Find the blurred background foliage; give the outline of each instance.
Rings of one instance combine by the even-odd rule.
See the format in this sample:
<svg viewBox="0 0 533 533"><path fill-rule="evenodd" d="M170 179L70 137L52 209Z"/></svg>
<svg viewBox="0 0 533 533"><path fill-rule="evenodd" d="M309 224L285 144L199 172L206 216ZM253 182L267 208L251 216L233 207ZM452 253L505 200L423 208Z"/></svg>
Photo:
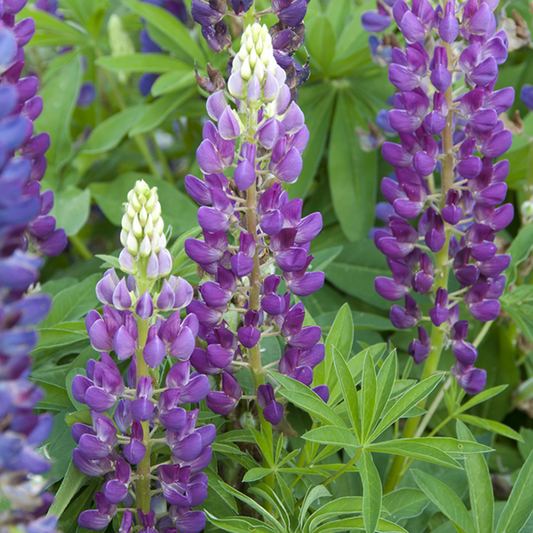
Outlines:
<svg viewBox="0 0 533 533"><path fill-rule="evenodd" d="M54 297L53 311L42 325L34 375L48 393L40 407L53 411L60 422L82 419L83 411L71 414L76 403L69 390L71 380L94 354L87 338L82 317L98 304L93 289L103 270L100 255L108 255L106 266L113 265L115 252L119 247L119 227L126 193L141 177L159 190L165 221L172 228L172 241L196 226L196 206L184 191L184 176L189 173L200 175L194 154L200 142L207 94L197 87L193 69L205 76L208 63L225 73L227 56L210 52L191 20L182 22L156 6L137 0L59 0L59 10L40 11L30 2L21 15L34 17L38 31L28 47L26 74L38 76L45 109L35 124L38 131L49 131L52 142L48 155L49 167L42 186L55 190L54 215L69 237L69 248L60 257L47 260L42 277L43 289ZM388 274L387 262L368 236L375 223L374 208L380 197L379 181L392 170L382 159L379 146L385 135L373 125L378 112L394 92L384 69L374 61L360 19L363 12L374 7L374 0L311 0L305 22L307 39L295 58L302 64L309 60L310 78L299 90L299 101L311 135L299 181L288 189L290 197L305 197L304 212L321 211L325 228L313 244L314 268L326 271L325 288L304 300L309 313L327 334L342 303L349 302L354 326L354 353L371 344L387 341L399 349L401 366L410 365L406 350L413 332L394 331L387 315L391 304L374 292L374 277ZM509 494L511 478L533 446L533 288L531 276L533 237L532 221L519 208L533 196L533 114L517 99L509 115L515 135L510 158L509 199L516 207L516 221L498 238L502 251L512 243L513 261L507 274L510 291L503 299L502 314L479 348L479 365L488 371L488 386L508 384L503 394L473 409L471 414L509 425L522 433L524 445L501 436L493 446L498 450L490 456L493 481L502 499ZM510 58L500 70L499 87L513 85L518 96L524 83L533 83L532 12L528 0L519 0L500 4L499 23L512 34ZM56 459L56 480L66 473L75 441L60 437L70 429L58 422L50 439L49 453ZM65 533L76 530L75 516L90 503L95 481L90 483L78 496L62 519ZM439 528L437 509L430 505L418 518L413 518L410 532L422 531L433 520L432 530L444 533L449 529ZM464 472L443 470L442 475L462 498L466 490ZM141 54L139 34L144 26L163 52ZM182 254L176 259L174 271L195 281L195 270ZM143 96L137 87L140 75L156 75L150 94ZM444 407L434 416L435 425L447 415ZM448 369L452 363L452 355L443 357L442 368ZM82 99L84 91L94 91L94 99ZM262 20L269 26L276 22L267 15ZM267 6L266 0L258 0L258 9ZM474 336L482 326L472 323Z"/></svg>

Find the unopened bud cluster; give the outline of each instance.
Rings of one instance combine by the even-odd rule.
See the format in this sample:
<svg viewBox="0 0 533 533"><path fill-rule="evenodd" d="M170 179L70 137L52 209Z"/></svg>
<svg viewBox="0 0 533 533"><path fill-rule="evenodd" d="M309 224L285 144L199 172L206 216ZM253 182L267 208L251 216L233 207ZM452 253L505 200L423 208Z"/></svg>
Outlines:
<svg viewBox="0 0 533 533"><path fill-rule="evenodd" d="M232 365L240 359L254 367L257 376L257 359L262 336L283 336L287 343L278 371L311 386L313 381L313 368L324 359L324 345L320 343L321 331L317 326L303 327L305 312L302 302L291 306L291 295L306 296L321 288L324 282L324 273L308 271L313 256L309 255L310 243L322 229L322 218L319 212L302 218L303 201L297 198L290 200L281 183L295 183L302 169L302 154L309 138L302 111L291 98L290 88L284 83L286 74L275 61L271 40L266 27L256 22L245 29L228 84L229 96L223 89L213 93L207 101L207 112L216 124L207 121L203 133L204 139L197 152L199 166L204 175L202 180L190 175L185 180L186 190L199 204L198 221L203 230L203 240L189 239L185 241L185 251L200 267L199 299L192 301L187 310L198 317L200 344L194 351L190 361L198 372L209 375L220 374L221 390L208 393L207 404L217 414L229 414L239 401L242 391L234 375L242 365ZM276 400L273 386L262 378L256 381L257 401L265 419L274 424L280 423L284 413L283 405ZM319 386L314 389L322 398L327 398L327 387ZM282 277L288 290L284 295L277 293ZM232 167L234 171L231 180L223 173Z"/></svg>
<svg viewBox="0 0 533 533"><path fill-rule="evenodd" d="M120 256L121 267L128 273L135 273L137 263L148 260L147 276L152 279L169 275L172 261L169 253L166 249L166 237L164 231L164 223L161 213L161 205L159 201L156 187L150 189L144 180L140 180L128 194L128 201L125 205L125 212L122 219L122 227L120 239L124 249Z"/></svg>
<svg viewBox="0 0 533 533"><path fill-rule="evenodd" d="M211 460L215 428L211 425L196 428L198 409L193 408L209 393L209 379L190 370L190 361L200 325L194 313L182 319L180 310L192 303L193 289L187 281L169 274L172 266L172 257L165 247L164 225L156 188L150 189L144 181L139 181L129 193L122 224L121 239L125 247L120 256L121 268L126 275L121 279L114 269L108 270L96 286L96 294L103 306L102 315L93 309L86 317L86 326L93 349L101 354L99 359L88 361L85 375L77 375L72 382L73 398L90 408L91 424L75 423L72 428L72 435L78 445L73 454L73 462L81 472L92 477L105 476L105 484L95 496L97 508L83 512L79 517L80 526L93 530L104 530L117 513L123 512L120 531L126 533L139 528L152 531L157 527L197 533L205 527L204 512L191 510L202 503L207 495L207 476L201 472ZM163 434L167 446L154 453L152 435ZM125 379L116 362L127 360L129 364ZM170 369L163 379L159 369L168 357Z"/></svg>

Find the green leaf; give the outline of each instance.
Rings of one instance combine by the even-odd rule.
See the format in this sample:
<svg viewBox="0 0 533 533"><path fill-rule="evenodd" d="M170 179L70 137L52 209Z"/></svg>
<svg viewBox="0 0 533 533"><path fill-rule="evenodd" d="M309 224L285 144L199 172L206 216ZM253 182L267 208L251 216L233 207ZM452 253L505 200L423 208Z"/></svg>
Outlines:
<svg viewBox="0 0 533 533"><path fill-rule="evenodd" d="M364 525L366 533L373 533L376 531L381 510L382 500L382 486L378 471L373 461L371 453L368 450L364 449L361 457L358 462L363 488L363 515Z"/></svg>
<svg viewBox="0 0 533 533"><path fill-rule="evenodd" d="M33 8L33 6L27 6L18 16L19 20L25 17L30 17L34 19L36 28L36 32L31 42L31 46L69 46L73 45L86 46L89 42L89 35L80 28L63 21L56 17L51 15L44 11ZM75 95L77 98L77 91Z"/></svg>
<svg viewBox="0 0 533 533"><path fill-rule="evenodd" d="M511 261L509 266L505 273L507 276L507 286L514 284L517 278L517 268L525 259L529 257L533 249L533 226L529 225L522 228L516 237L514 238L512 243L507 252L511 255Z"/></svg>
<svg viewBox="0 0 533 533"><path fill-rule="evenodd" d="M184 25L175 17L169 16L167 11L162 8L152 5L132 0L125 0L125 4L138 14L141 17L154 26L173 42L180 51L184 58L189 58L192 63L195 59L201 62L204 62L204 55L197 43L192 39Z"/></svg>
<svg viewBox="0 0 533 533"><path fill-rule="evenodd" d="M190 67L186 70L175 70L162 75L156 80L151 89L151 93L155 97L187 87L194 86L196 83L195 72Z"/></svg>
<svg viewBox="0 0 533 533"><path fill-rule="evenodd" d="M497 395L508 387L508 385L504 384L487 389L477 394L470 399L458 408L454 413L455 414L461 413Z"/></svg>
<svg viewBox="0 0 533 533"><path fill-rule="evenodd" d="M522 441L522 437L517 432L505 425L499 422L492 420L486 419L471 415L461 414L457 418L463 422L473 425L480 428L488 430L501 435L518 441Z"/></svg>
<svg viewBox="0 0 533 533"><path fill-rule="evenodd" d="M440 481L432 476L420 470L414 469L410 471L419 487L436 506L454 525L460 533L476 533L474 526L465 506L459 497L450 488Z"/></svg>
<svg viewBox="0 0 533 533"><path fill-rule="evenodd" d="M143 73L147 72L154 73L164 73L175 70L184 71L191 71L190 65L179 60L160 53L137 53L118 56L107 56L96 59L95 64L112 71L119 71L139 73Z"/></svg>
<svg viewBox="0 0 533 533"><path fill-rule="evenodd" d="M390 410L386 412L370 438L372 442L384 431L391 425L406 414L422 400L430 394L442 379L442 375L433 375L416 385L406 393L397 401L392 406Z"/></svg>
<svg viewBox="0 0 533 533"><path fill-rule="evenodd" d="M391 396L396 378L397 374L397 357L395 349L394 351L390 353L380 370L377 379L377 394L375 411L370 428L373 428L381 416Z"/></svg>
<svg viewBox="0 0 533 533"><path fill-rule="evenodd" d="M303 439L321 444L344 447L351 448L360 448L361 446L350 430L344 427L330 426L326 426L313 429L305 433L302 437Z"/></svg>
<svg viewBox="0 0 533 533"><path fill-rule="evenodd" d="M303 532L305 533L314 532L321 523L332 517L337 517L344 514L353 514L362 512L362 505L363 499L359 496L348 496L344 497L341 497L329 502L318 509L308 518L303 527Z"/></svg>
<svg viewBox="0 0 533 533"><path fill-rule="evenodd" d="M358 397L356 387L347 364L344 358L334 346L333 353L333 361L339 384L340 384L345 404L349 415L352 426L359 441L361 440L360 417L359 412Z"/></svg>
<svg viewBox="0 0 533 533"><path fill-rule="evenodd" d="M207 511L205 511L207 517L212 524L223 531L227 531L231 533L249 533L253 532L258 533L275 533L276 530L263 522L259 520L250 517L234 518L229 518L219 519Z"/></svg>
<svg viewBox="0 0 533 533"><path fill-rule="evenodd" d="M128 132L138 121L146 107L143 105L138 105L126 109L111 116L98 124L92 132L82 151L83 154L98 154L106 152L118 146Z"/></svg>
<svg viewBox="0 0 533 533"><path fill-rule="evenodd" d="M131 172L121 175L111 182L105 183L91 183L90 189L94 199L110 222L120 227L124 211L123 202L127 199L127 194L133 187L136 181L142 179L146 181L150 187L157 186L165 224L172 225L174 233L180 234L197 225L196 209L191 200L168 182L155 178L151 175Z"/></svg>
<svg viewBox="0 0 533 533"><path fill-rule="evenodd" d="M377 158L376 152L362 152L355 131L355 127L359 121L355 111L356 105L345 90L339 94L330 138L328 160L328 169L331 195L336 215L345 236L350 241L366 238L374 220L374 207L376 199L377 190L376 186Z"/></svg>
<svg viewBox="0 0 533 533"><path fill-rule="evenodd" d="M358 530L363 530L366 525L363 518L346 518L324 524L316 530L316 533L332 533L341 531ZM378 519L377 522L375 532L391 533L409 533L403 527L383 519Z"/></svg>
<svg viewBox="0 0 533 533"><path fill-rule="evenodd" d="M533 506L533 492L531 488L533 485L533 451L523 466L516 481L498 522L495 533L519 533L532 512Z"/></svg>
<svg viewBox="0 0 533 533"><path fill-rule="evenodd" d="M371 356L367 354L364 361L361 391L362 401L361 417L362 421L361 438L362 443L365 444L368 442L368 437L372 429L376 405L377 387L377 382L374 364Z"/></svg>
<svg viewBox="0 0 533 533"><path fill-rule="evenodd" d="M36 347L34 351L68 345L89 338L82 323L75 322L77 323L63 323L53 328L44 328L39 331L39 339Z"/></svg>
<svg viewBox="0 0 533 533"><path fill-rule="evenodd" d="M302 156L303 162L303 168L299 178L296 183L289 185L288 190L291 199L298 198L305 198L312 184L322 157L329 131L329 126L332 116L336 93L329 84L321 84L314 86L303 86L299 88L300 94L298 103L305 115L305 121L310 133L309 142Z"/></svg>
<svg viewBox="0 0 533 533"><path fill-rule="evenodd" d="M345 246L337 258L324 269L327 280L340 290L371 304L383 309L390 310L390 302L378 295L374 288L374 281L377 276L391 276L387 265L385 257L375 246L372 240L366 239Z"/></svg>
<svg viewBox="0 0 533 533"><path fill-rule="evenodd" d="M415 517L420 515L427 506L429 502L425 494L419 490L411 488L403 488L384 495L383 500L383 505L389 513L389 518L396 522L402 519Z"/></svg>
<svg viewBox="0 0 533 533"><path fill-rule="evenodd" d="M68 236L72 236L77 235L86 222L89 216L91 197L89 189L82 190L73 187L55 194L54 199L54 206L50 214L56 218L56 224L58 228L63 228Z"/></svg>
<svg viewBox="0 0 533 533"><path fill-rule="evenodd" d="M95 256L99 259L104 262L101 266L101 268L109 268L111 267L116 269L121 270L121 266L118 257L110 255L102 254L95 254Z"/></svg>
<svg viewBox="0 0 533 533"><path fill-rule="evenodd" d="M280 390L280 394L299 407L303 409L320 420L327 425L334 425L342 427L345 425L343 421L335 411L328 406L324 402L317 394L302 383L298 381L278 373L270 372L272 378L281 384L283 388Z"/></svg>
<svg viewBox="0 0 533 533"><path fill-rule="evenodd" d="M314 372L314 379L316 384L326 384L331 387L335 381L334 377L333 368L334 357L333 352L334 347L338 350L340 355L346 360L349 358L354 336L352 316L349 305L346 302L339 310L331 327L325 342L325 350L326 352L324 361L318 365Z"/></svg>
<svg viewBox="0 0 533 533"><path fill-rule="evenodd" d="M323 71L326 69L335 55L335 32L331 23L326 16L321 15L312 19L307 30L308 36L307 44L312 60L316 61Z"/></svg>
<svg viewBox="0 0 533 533"><path fill-rule="evenodd" d="M273 470L268 468L253 468L246 473L243 479L243 481L248 483L256 481L261 479L273 472Z"/></svg>
<svg viewBox="0 0 533 533"><path fill-rule="evenodd" d="M474 454L466 456L464 465L468 477L470 496L470 503L475 526L478 533L493 532L493 522L494 508L492 482L488 466L485 459L482 455ZM458 438L464 441L476 442L475 438L465 425L461 422L457 420L457 432Z"/></svg>
<svg viewBox="0 0 533 533"><path fill-rule="evenodd" d="M375 364L380 360L384 353L387 346L385 343L380 343L369 347L359 353L350 359L349 359L347 363L354 385L356 385L360 382L362 375L363 364L367 353L370 354ZM333 387L330 390L330 397L328 401L328 405L334 406L342 396L341 388L339 383L334 383Z"/></svg>
<svg viewBox="0 0 533 533"><path fill-rule="evenodd" d="M51 144L46 154L48 164L51 169L62 167L68 160L72 152L72 142L70 128L73 112L75 108L81 82L81 63L79 57L74 56L72 60L65 66L63 70L47 83L40 93L43 100L43 111L35 121L35 133L49 132Z"/></svg>
<svg viewBox="0 0 533 533"><path fill-rule="evenodd" d="M171 114L180 106L192 97L198 91L194 88L181 93L172 93L158 99L146 106L139 119L129 133L130 137L151 131L157 127Z"/></svg>
<svg viewBox="0 0 533 533"><path fill-rule="evenodd" d="M418 438L408 438L395 441L396 442L411 443L409 442L424 444L437 448L443 452L463 455L466 454L472 454L487 453L493 451L491 447L475 442L464 441L449 437L420 437Z"/></svg>
<svg viewBox="0 0 533 533"><path fill-rule="evenodd" d="M452 468L461 469L461 465L454 459L446 453L435 447L422 443L415 442L418 439L401 439L397 440L368 444L365 448L373 452L385 453L418 459L435 464Z"/></svg>
<svg viewBox="0 0 533 533"><path fill-rule="evenodd" d="M310 488L304 498L302 506L300 511L299 518L300 527L303 527L306 517L308 511L310 507L314 502L323 497L331 498L331 493L322 485L317 485L317 486Z"/></svg>
<svg viewBox="0 0 533 533"><path fill-rule="evenodd" d="M281 500L271 487L263 483L262 483L250 488L249 492L258 496L264 502L270 504L277 515L281 517L282 524L285 530L288 531L290 526L290 519L286 509Z"/></svg>
<svg viewBox="0 0 533 533"><path fill-rule="evenodd" d="M61 291L53 298L51 311L44 321L39 324L40 329L46 328L57 325L61 323L78 319L83 316L98 303L95 293L95 288L97 283L101 278L101 274L95 274L82 281Z"/></svg>
<svg viewBox="0 0 533 533"><path fill-rule="evenodd" d="M265 521L269 523L276 530L281 533L285 533L284 529L279 523L269 512L256 502L252 499L225 483L221 481L220 483L221 487L236 498L240 500L248 505L257 512L264 517Z"/></svg>
<svg viewBox="0 0 533 533"><path fill-rule="evenodd" d="M71 460L66 473L56 494L55 495L54 500L48 512L48 515L54 515L59 519L80 488L89 477L79 471Z"/></svg>

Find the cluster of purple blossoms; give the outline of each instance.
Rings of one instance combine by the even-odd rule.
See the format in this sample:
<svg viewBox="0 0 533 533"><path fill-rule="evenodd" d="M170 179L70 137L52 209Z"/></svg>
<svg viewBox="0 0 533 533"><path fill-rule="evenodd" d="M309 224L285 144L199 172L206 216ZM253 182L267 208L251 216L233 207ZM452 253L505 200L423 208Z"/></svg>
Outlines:
<svg viewBox="0 0 533 533"><path fill-rule="evenodd" d="M31 287L38 282L42 259L28 251L29 246L46 255L58 255L66 245L66 236L63 230L55 228L55 218L48 214L54 204L52 191L41 192L40 182L46 170L46 152L50 142L48 134L33 135L33 122L42 111L42 99L37 95L38 81L34 77L20 78L25 63L23 46L34 36L35 24L30 17L15 24L15 16L23 8L25 1L0 2L0 272L0 484L5 505L0 513L0 530L14 527L27 532L54 532L57 524L56 517L45 515L53 499L52 495L42 492L46 482L40 476L50 469L49 461L38 451L52 430L53 420L51 414L34 414L35 406L45 395L30 379L31 361L29 354L36 344L38 336L35 327L49 312L51 301L47 295L31 293Z"/></svg>
<svg viewBox="0 0 533 533"><path fill-rule="evenodd" d="M506 199L507 187L504 181L510 168L507 160L496 162L511 146L512 136L498 117L513 105L514 94L513 88L494 90L498 75L498 66L506 60L508 43L505 31L495 32L494 2L471 0L458 6L450 0L443 11L441 7L434 9L427 0L413 0L411 8L402 0L397 0L386 13L367 13L363 18L365 25L375 31L385 30L393 16L406 41L405 51L397 47L392 49L388 78L397 90L392 100L394 109L380 114L386 131L399 133L400 144L385 142L381 150L385 160L395 168L395 173L382 181L381 191L390 205L379 207L380 216L387 225L372 232L376 245L386 256L394 278L377 277L375 284L378 293L389 300L405 299L405 308L395 304L391 310L391 321L396 328L411 328L420 322L423 313L409 291L432 295L433 305L429 312L431 323L445 333L457 360L452 372L465 390L472 394L484 389L486 372L473 367L478 351L465 341L468 323L459 319L459 303L463 302L473 318L485 322L496 319L500 309L499 299L505 287L505 271L510 262L510 255L497 255L495 234L506 227L514 217L512 204L499 205ZM416 363L424 362L432 348L428 333L419 325L419 336L408 348ZM460 289L449 294L448 290L448 270L453 270ZM440 173L440 191L435 185L434 172ZM418 219L416 226L409 222Z"/></svg>
<svg viewBox="0 0 533 533"><path fill-rule="evenodd" d="M184 24L190 24L190 17L183 0L141 0L144 2L163 8L171 15L175 17ZM141 52L145 54L148 53L160 53L163 51L159 45L152 40L146 28L142 28L139 36L141 47ZM145 97L150 93L152 86L160 75L153 73L145 73L140 76L138 84L140 93Z"/></svg>
<svg viewBox="0 0 533 533"><path fill-rule="evenodd" d="M307 11L308 0L273 0L270 7L256 15L261 15L273 12L279 21L268 30L271 36L274 57L279 66L286 71L287 79L287 84L293 92L293 97L297 97L296 87L305 82L309 76L308 66L302 66L291 57L303 44L305 37L305 27L303 20ZM215 52L223 51L231 47L232 39L227 26L223 19L227 15L242 20L253 6L253 0L229 0L232 11L228 9L227 1L223 0L192 0L191 13L193 18L201 27L202 34L211 50ZM231 60L227 70L231 69Z"/></svg>
<svg viewBox="0 0 533 533"><path fill-rule="evenodd" d="M86 325L92 347L101 354L100 359L87 362L86 375L77 375L72 382L73 398L91 408L92 425L77 423L72 426L72 435L78 445L73 454L74 465L82 472L91 477L105 476L102 492L95 495L97 508L82 512L78 523L86 529L103 530L117 513L123 512L120 532L127 533L134 527L156 531L197 533L205 527L205 513L191 509L203 503L207 495L207 476L201 472L211 461L215 429L213 425L197 426L198 409L191 408L207 397L210 387L208 377L191 371L190 361L199 327L198 318L193 313L182 320L179 310L191 304L193 289L184 279L171 276L172 258L167 249L161 210L156 191L140 180L129 194L122 223L121 241L124 247L118 260L125 275L121 280L113 268L97 283L96 294L103 306L102 314L92 310L86 317ZM110 352L114 352L118 361L130 360L125 379ZM168 451L159 453L151 448L156 443L165 443ZM130 510L131 506L137 508L136 518ZM164 364L170 368L164 375Z"/></svg>
<svg viewBox="0 0 533 533"><path fill-rule="evenodd" d="M284 70L276 62L271 36L266 27L256 22L245 29L228 84L228 94L223 89L213 93L207 101L207 111L213 121L205 124L197 158L204 180L188 175L185 182L188 193L201 205L198 211L198 221L203 230L203 240L189 239L185 241L185 251L199 266L201 281L198 291L199 298L191 302L186 311L198 318L201 346L194 350L190 361L198 372L210 375L221 374L221 391L211 391L207 397L208 406L216 413L226 415L235 407L242 395L242 390L234 376L234 363L250 365L256 388L258 403L265 419L277 425L283 417L283 405L276 401L272 384L264 381L260 359L260 341L262 337L279 335L285 338L287 345L279 364L279 371L310 386L313 380L313 368L324 359L325 351L321 340L321 329L316 326L303 327L305 312L302 302L291 306L290 293L300 297L310 295L323 286L324 273L307 271L313 256L309 256L310 242L322 229L322 217L318 212L302 218L302 199L290 200L281 183L295 183L302 169L302 154L309 137L303 114L291 97ZM313 389L327 402L327 386ZM282 279L288 290L283 296L277 292ZM228 178L223 174L233 168L233 178Z"/></svg>

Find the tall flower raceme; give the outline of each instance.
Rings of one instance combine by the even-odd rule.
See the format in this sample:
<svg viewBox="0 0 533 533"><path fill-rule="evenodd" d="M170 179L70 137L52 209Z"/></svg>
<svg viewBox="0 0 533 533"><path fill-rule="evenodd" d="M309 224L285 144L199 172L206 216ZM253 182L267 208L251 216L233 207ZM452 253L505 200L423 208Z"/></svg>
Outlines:
<svg viewBox="0 0 533 533"><path fill-rule="evenodd" d="M202 34L211 50L218 52L226 50L232 46L232 38L229 32L227 24L223 20L225 16L232 17L242 23L243 19L273 13L279 21L268 30L271 36L274 57L279 66L286 71L286 83L293 92L293 98L297 97L297 87L306 81L309 76L308 65L301 65L293 59L293 55L303 44L305 36L305 27L303 20L307 11L308 0L273 0L268 8L258 13L254 13L254 0L229 0L230 10L225 0L193 0L191 6L191 13L194 21L202 27Z"/></svg>
<svg viewBox="0 0 533 533"><path fill-rule="evenodd" d="M198 221L203 230L203 240L189 239L185 241L185 251L199 266L200 282L197 299L188 304L187 311L198 317L201 346L194 350L190 361L198 372L209 375L220 374L221 390L208 393L207 404L215 413L226 415L233 411L243 392L233 374L248 365L253 377L259 407L265 420L277 425L284 415L283 405L276 400L273 385L265 381L261 359L261 338L277 335L284 337L287 342L278 371L311 386L313 379L313 368L324 359L324 345L320 343L321 329L316 326L303 326L305 311L302 303L291 304L291 295L306 296L321 288L324 282L324 273L307 271L313 256L309 255L310 242L322 229L322 218L318 212L302 218L302 199L289 199L281 184L295 182L302 169L302 154L309 137L303 113L291 99L290 90L285 83L285 73L275 61L271 37L266 26L255 23L247 26L241 39L241 47L234 59L227 92L220 90L212 94L207 101L207 110L212 120L205 124L197 156L204 180L188 175L185 184L189 193L201 206L198 211ZM327 386L318 386L314 391L327 401ZM282 278L288 292L277 294ZM223 173L233 169L232 178ZM275 274L278 267L282 275Z"/></svg>
<svg viewBox="0 0 533 533"><path fill-rule="evenodd" d="M200 471L210 463L215 430L213 425L196 426L198 410L192 407L205 398L209 390L208 377L191 371L189 360L193 351L200 323L193 313L182 320L179 310L190 304L194 290L185 280L169 275L173 260L167 249L161 208L155 187L151 190L144 181L139 181L129 193L122 222L120 265L125 276L120 279L114 269L108 270L96 286L96 294L103 306L102 314L92 310L87 316L86 323L92 347L101 354L100 359L87 362L86 375L75 376L72 386L74 398L91 409L92 425L74 423L71 433L78 445L73 454L74 465L88 476L105 478L102 492L95 493L96 509L81 512L78 523L86 529L103 530L117 513L122 513L120 532L130 532L132 527L150 532L157 528L173 528L179 532L196 533L205 527L205 513L191 510L204 501L207 495L207 476ZM129 361L125 380L116 363Z"/></svg>
<svg viewBox="0 0 533 533"><path fill-rule="evenodd" d="M383 179L381 190L393 209L384 228L374 232L375 244L387 257L394 278L378 277L375 282L376 290L388 300L405 299L405 306L394 305L391 310L391 321L396 328L410 328L420 323L423 314L409 291L431 295L433 306L428 313L433 326L431 338L422 326L418 326L419 335L408 348L416 363L427 360L424 373L428 375L436 369L442 348L450 344L456 361L452 371L459 385L473 395L485 386L486 372L473 367L478 354L476 348L466 341L468 322L459 319L459 304L464 305L475 319L485 322L496 319L500 309L499 299L505 287L505 270L510 262L510 256L496 253L495 234L507 226L513 218L512 204L499 205L505 200L507 186L504 182L509 170L508 160L494 162L511 147L512 135L497 117L512 105L515 96L512 88L494 89L498 75L498 66L507 59L507 37L504 31L495 32L496 23L493 11L498 3L473 0L457 5L450 1L435 10L427 0L413 0L411 8L402 0L396 0L392 14L405 38L405 50L394 48L388 77L398 91L394 96L394 109L389 112L386 122L399 134L400 144L385 142L382 149L383 156L395 169L395 176ZM449 272L454 272L459 288L449 293Z"/></svg>
<svg viewBox="0 0 533 533"><path fill-rule="evenodd" d="M50 469L50 463L38 450L52 430L53 418L48 414L34 414L35 407L45 394L29 378L32 363L29 354L36 344L38 336L34 326L48 314L51 302L49 297L30 290L37 282L42 261L38 255L28 252L29 245L45 255L58 255L66 246L66 235L62 229L56 230L54 217L48 214L54 204L52 191L41 192L40 182L46 170L46 151L49 145L49 134L33 135L33 122L42 111L42 98L35 96L38 86L37 78L20 78L24 63L24 45L34 36L35 23L30 17L14 24L15 15L22 9L24 2L0 3L0 163L0 488L4 502L0 514L0 529L4 531L11 527L26 531L55 531L57 518L44 516L53 500L52 495L42 492L46 482L42 476Z"/></svg>

